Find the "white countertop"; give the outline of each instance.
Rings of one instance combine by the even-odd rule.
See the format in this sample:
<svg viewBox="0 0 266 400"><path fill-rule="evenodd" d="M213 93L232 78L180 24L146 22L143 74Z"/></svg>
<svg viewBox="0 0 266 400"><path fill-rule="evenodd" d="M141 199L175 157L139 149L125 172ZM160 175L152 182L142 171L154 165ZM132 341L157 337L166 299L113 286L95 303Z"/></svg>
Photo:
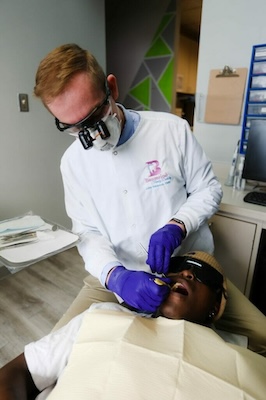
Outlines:
<svg viewBox="0 0 266 400"><path fill-rule="evenodd" d="M224 186L225 178L218 178L222 185L223 191L223 197L219 209L220 212L225 212L231 214L235 214L245 218L245 220L252 219L261 222L266 228L266 207L244 202L243 199L246 194L250 191L252 191L253 187L248 185L247 184L245 190L241 190L235 189L231 186Z"/></svg>

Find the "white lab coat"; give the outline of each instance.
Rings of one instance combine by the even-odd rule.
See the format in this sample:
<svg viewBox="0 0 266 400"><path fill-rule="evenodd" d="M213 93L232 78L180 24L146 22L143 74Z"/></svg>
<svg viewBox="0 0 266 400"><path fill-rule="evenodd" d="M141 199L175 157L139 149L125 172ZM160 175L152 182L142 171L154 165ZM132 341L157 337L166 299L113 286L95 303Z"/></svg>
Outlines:
<svg viewBox="0 0 266 400"><path fill-rule="evenodd" d="M103 285L108 272L113 266L122 265L129 269L150 271L146 261L147 255L143 249L148 249L150 236L174 217L183 221L187 231L187 237L176 251L182 253L191 250L213 251L213 240L207 224L208 219L216 212L222 197L222 189L214 174L210 163L189 127L186 121L172 114L156 112L140 112L140 121L136 130L129 140L110 151L100 151L93 148L85 151L78 139L67 150L62 158L61 169L64 185L66 210L73 223L73 230L83 238L77 247L84 260L86 270L98 278Z"/></svg>

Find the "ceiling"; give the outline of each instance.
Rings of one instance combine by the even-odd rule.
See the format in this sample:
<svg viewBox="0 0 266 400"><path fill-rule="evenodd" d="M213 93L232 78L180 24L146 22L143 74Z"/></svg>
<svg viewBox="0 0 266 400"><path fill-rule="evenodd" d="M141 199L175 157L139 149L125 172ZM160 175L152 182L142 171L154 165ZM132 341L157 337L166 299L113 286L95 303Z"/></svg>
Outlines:
<svg viewBox="0 0 266 400"><path fill-rule="evenodd" d="M200 29L201 20L202 0L181 0L180 3L181 14L180 15L180 30L181 34L191 38L191 39L199 41Z"/></svg>

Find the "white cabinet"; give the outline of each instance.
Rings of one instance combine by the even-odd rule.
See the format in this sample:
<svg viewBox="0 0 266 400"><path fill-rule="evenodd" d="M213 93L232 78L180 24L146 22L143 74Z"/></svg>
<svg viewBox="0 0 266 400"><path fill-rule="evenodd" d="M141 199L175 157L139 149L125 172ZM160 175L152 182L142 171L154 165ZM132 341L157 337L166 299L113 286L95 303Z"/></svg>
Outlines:
<svg viewBox="0 0 266 400"><path fill-rule="evenodd" d="M239 289L242 293L247 293L248 289L247 287L248 277L254 244L255 236L257 225L254 223L248 222L234 218L228 217L217 214L210 220L210 227L213 234L215 246L215 256L225 270L227 276Z"/></svg>
<svg viewBox="0 0 266 400"><path fill-rule="evenodd" d="M213 234L215 247L215 255L223 267L228 278L249 298L255 268L262 231L266 229L266 207L256 205L244 202L243 199L248 190L237 190L227 186L223 185L223 198L218 211L210 220L210 227Z"/></svg>

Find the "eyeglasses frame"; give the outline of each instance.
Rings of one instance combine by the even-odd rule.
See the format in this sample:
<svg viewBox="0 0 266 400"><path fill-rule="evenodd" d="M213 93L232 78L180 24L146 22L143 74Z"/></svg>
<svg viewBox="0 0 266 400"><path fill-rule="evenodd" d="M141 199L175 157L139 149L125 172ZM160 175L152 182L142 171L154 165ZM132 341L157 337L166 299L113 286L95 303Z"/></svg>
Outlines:
<svg viewBox="0 0 266 400"><path fill-rule="evenodd" d="M220 291L224 291L223 286L223 277L221 273L206 263L198 260L189 258L190 257L175 256L170 259L169 273L177 273L181 272L185 270L191 270L194 277L197 281L204 284L216 292ZM211 278L201 280L202 276L199 277L197 274L197 271L209 271L214 278L215 275L217 279L218 277L219 282L211 279Z"/></svg>
<svg viewBox="0 0 266 400"><path fill-rule="evenodd" d="M93 125L88 125L88 126L85 124L91 117L105 105L107 105L109 97L111 93L106 81L106 95L103 101L90 112L86 117L74 124L67 124L60 121L55 116L55 123L57 128L60 132L64 132L69 129L76 128L79 130L84 126L89 127ZM60 124L66 125L64 127L60 126Z"/></svg>

